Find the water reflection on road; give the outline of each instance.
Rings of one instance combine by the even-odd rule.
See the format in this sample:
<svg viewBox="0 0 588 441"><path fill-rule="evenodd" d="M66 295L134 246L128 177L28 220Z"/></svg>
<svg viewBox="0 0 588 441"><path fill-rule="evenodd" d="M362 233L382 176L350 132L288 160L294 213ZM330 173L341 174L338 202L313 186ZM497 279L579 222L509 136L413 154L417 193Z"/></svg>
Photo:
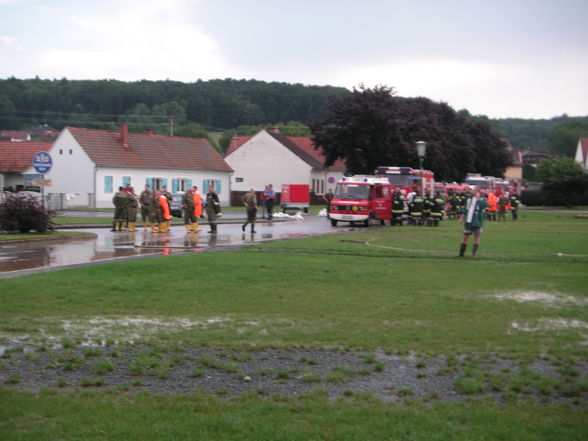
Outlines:
<svg viewBox="0 0 588 441"><path fill-rule="evenodd" d="M0 274L12 271L57 267L145 255L165 255L200 252L220 247L232 247L246 244L278 239L283 239L330 233L336 231L346 230L349 228L333 228L325 218L310 216L302 220L279 222L257 223L255 235L248 230L244 234L240 224L220 224L218 234L207 234L208 227L203 224L200 233L186 233L183 226L173 226L168 233L152 233L142 229L134 233L124 232L113 233L107 229L83 229L78 231L94 233L96 236L65 241L39 241L0 245Z"/></svg>

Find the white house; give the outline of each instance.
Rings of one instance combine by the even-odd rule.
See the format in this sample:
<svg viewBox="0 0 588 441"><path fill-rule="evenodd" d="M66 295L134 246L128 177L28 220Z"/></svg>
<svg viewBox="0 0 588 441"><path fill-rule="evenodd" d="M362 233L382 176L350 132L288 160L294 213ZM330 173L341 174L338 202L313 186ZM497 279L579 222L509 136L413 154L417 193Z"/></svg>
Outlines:
<svg viewBox="0 0 588 441"><path fill-rule="evenodd" d="M118 187L130 184L138 195L147 183L156 191L166 185L171 192L181 192L194 185L198 186L200 192L205 194L209 184L213 184L222 204L227 205L230 199L230 176L232 171L219 153L204 139L163 136L156 135L149 131L145 134L129 133L127 125L122 125L119 131L112 131L67 127L61 133L54 144L51 153L53 165L49 173L45 174L45 178L52 180L52 186L46 188L46 192L67 197L69 206L112 207L112 198Z"/></svg>
<svg viewBox="0 0 588 441"><path fill-rule="evenodd" d="M588 170L588 138L580 138L578 142L575 158L575 161L581 165L583 169Z"/></svg>
<svg viewBox="0 0 588 441"><path fill-rule="evenodd" d="M50 152L52 147L53 143L49 142L22 142L0 141L0 190L5 189L26 189L32 185L31 180L43 177L32 167L32 161L35 154L43 151Z"/></svg>
<svg viewBox="0 0 588 441"><path fill-rule="evenodd" d="M317 195L323 195L329 190L333 190L337 181L344 176L346 168L344 162L338 159L332 167L324 167L324 155L322 151L315 149L311 139L307 137L288 137L282 134L277 129L263 130L252 136L241 136L233 137L226 154L225 160L234 171L232 176L231 189L237 192L247 191L253 188L259 191L264 189L265 185L272 184L275 191L280 192L282 184L306 184Z"/></svg>

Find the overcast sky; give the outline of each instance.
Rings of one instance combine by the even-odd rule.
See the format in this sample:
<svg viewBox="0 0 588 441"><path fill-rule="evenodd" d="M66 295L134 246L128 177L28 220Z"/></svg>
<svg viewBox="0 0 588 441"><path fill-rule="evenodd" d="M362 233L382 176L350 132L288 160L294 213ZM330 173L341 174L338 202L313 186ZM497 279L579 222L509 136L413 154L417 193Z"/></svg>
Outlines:
<svg viewBox="0 0 588 441"><path fill-rule="evenodd" d="M472 113L499 117L548 118L565 113L569 115L588 115L588 0L64 0L0 0L0 78L44 78L141 80L175 80L187 82L217 78L251 79L353 88L361 83L371 87L380 84L394 87L401 97L423 96L448 103L457 110L465 108Z"/></svg>

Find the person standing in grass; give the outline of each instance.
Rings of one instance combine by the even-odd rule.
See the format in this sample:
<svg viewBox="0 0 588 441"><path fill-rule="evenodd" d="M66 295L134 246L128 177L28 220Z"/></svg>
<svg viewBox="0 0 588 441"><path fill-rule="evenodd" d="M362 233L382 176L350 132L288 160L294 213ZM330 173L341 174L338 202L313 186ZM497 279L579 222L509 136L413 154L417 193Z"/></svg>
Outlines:
<svg viewBox="0 0 588 441"><path fill-rule="evenodd" d="M480 243L484 218L488 203L487 199L482 195L477 187L474 187L471 197L466 202L462 210L460 218L460 222L464 223L464 228L463 237L460 246L459 257L464 257L467 246L468 239L472 234L474 237L474 242L472 252L472 257L476 256Z"/></svg>
<svg viewBox="0 0 588 441"><path fill-rule="evenodd" d="M246 227L250 222L251 226L251 234L256 232L254 228L255 227L257 208L257 199L255 191L252 187L249 192L245 194L242 198L242 202L246 208L247 212L247 220L242 226L242 231L244 232Z"/></svg>

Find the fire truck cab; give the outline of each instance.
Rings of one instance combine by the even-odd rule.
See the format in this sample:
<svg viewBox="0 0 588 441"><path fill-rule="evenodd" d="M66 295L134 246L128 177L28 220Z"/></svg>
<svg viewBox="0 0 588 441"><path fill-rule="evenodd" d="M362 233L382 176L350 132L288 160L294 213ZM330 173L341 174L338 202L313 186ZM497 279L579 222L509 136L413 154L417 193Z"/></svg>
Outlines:
<svg viewBox="0 0 588 441"><path fill-rule="evenodd" d="M375 176L386 178L390 183L394 189L398 188L406 191L407 194L415 189L419 189L422 195L428 192L434 195L434 188L435 184L433 171L414 169L410 167L401 167L379 166L375 172Z"/></svg>
<svg viewBox="0 0 588 441"><path fill-rule="evenodd" d="M378 219L383 225L386 220L391 220L392 187L386 178L379 178L372 176L357 176L341 178L336 185L333 197L330 203L329 217L331 221L332 226L336 226L339 221L343 221L351 223L361 223L367 227L372 219Z"/></svg>

